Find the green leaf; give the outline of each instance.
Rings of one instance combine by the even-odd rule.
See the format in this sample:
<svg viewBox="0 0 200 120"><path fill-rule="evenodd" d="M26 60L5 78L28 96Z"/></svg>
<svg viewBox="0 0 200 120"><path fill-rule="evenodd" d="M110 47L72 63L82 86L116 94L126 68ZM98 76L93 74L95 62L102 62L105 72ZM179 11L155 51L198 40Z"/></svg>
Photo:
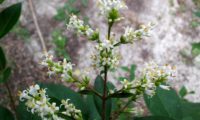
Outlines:
<svg viewBox="0 0 200 120"><path fill-rule="evenodd" d="M24 103L20 102L18 106L17 107L17 112L19 120L42 120L40 117L35 114L33 114L29 111L27 111L27 108Z"/></svg>
<svg viewBox="0 0 200 120"><path fill-rule="evenodd" d="M0 107L0 119L3 120L14 120L14 117L12 113L10 113L12 112L7 109L1 106Z"/></svg>
<svg viewBox="0 0 200 120"><path fill-rule="evenodd" d="M87 108L89 109L89 116L87 120L101 120L101 117L98 112L95 105L93 98L93 96L89 95L88 95L86 99Z"/></svg>
<svg viewBox="0 0 200 120"><path fill-rule="evenodd" d="M130 93L123 92L121 93L114 94L109 97L113 98L127 98L133 96L133 95L134 94Z"/></svg>
<svg viewBox="0 0 200 120"><path fill-rule="evenodd" d="M192 53L195 57L196 56L200 54L200 42L198 43L192 43Z"/></svg>
<svg viewBox="0 0 200 120"><path fill-rule="evenodd" d="M89 0L81 0L81 3L86 7L87 7L88 1Z"/></svg>
<svg viewBox="0 0 200 120"><path fill-rule="evenodd" d="M11 74L11 68L9 67L7 68L3 71L3 74L0 74L0 83L2 83L7 82Z"/></svg>
<svg viewBox="0 0 200 120"><path fill-rule="evenodd" d="M5 0L0 0L0 4L2 4L4 1Z"/></svg>
<svg viewBox="0 0 200 120"><path fill-rule="evenodd" d="M122 66L121 69L127 72L131 71L130 70L127 66Z"/></svg>
<svg viewBox="0 0 200 120"><path fill-rule="evenodd" d="M3 50L0 46L0 72L1 72L5 69L6 65L6 58Z"/></svg>
<svg viewBox="0 0 200 120"><path fill-rule="evenodd" d="M168 117L158 116L150 116L146 117L142 117L133 119L134 120L175 120L173 119Z"/></svg>
<svg viewBox="0 0 200 120"><path fill-rule="evenodd" d="M192 117L185 117L187 118L183 118L182 120L193 120Z"/></svg>
<svg viewBox="0 0 200 120"><path fill-rule="evenodd" d="M197 15L195 16L200 17L200 10L195 12L194 11L194 15Z"/></svg>
<svg viewBox="0 0 200 120"><path fill-rule="evenodd" d="M156 95L155 95L151 98L146 95L144 95L144 97L146 104L148 108L152 114L152 115L159 116L164 116L179 120L182 119L181 103L180 99L175 90L164 90L160 88L157 88L156 93Z"/></svg>
<svg viewBox="0 0 200 120"><path fill-rule="evenodd" d="M179 94L183 99L187 94L188 92L185 86L184 86L180 89Z"/></svg>
<svg viewBox="0 0 200 120"><path fill-rule="evenodd" d="M103 78L101 76L97 76L97 78L95 80L94 87L96 91L102 94L103 94L104 82ZM100 116L102 113L102 100L97 96L93 96L95 105L97 109L97 110L99 113ZM110 99L109 98L106 102L106 120L110 120L109 119L111 113L112 107L112 100ZM108 92L108 89L107 90Z"/></svg>
<svg viewBox="0 0 200 120"><path fill-rule="evenodd" d="M88 110L85 104L84 100L79 93L77 93L70 89L62 85L54 84L50 83L46 84L42 83L39 85L43 88L47 88L47 95L51 97L55 98L61 101L63 99L70 99L70 102L74 104L76 108L77 109L81 110L83 117L87 117L88 111Z"/></svg>
<svg viewBox="0 0 200 120"><path fill-rule="evenodd" d="M134 65L131 65L130 74L130 79L132 82L135 78L135 75L136 65L132 64Z"/></svg>
<svg viewBox="0 0 200 120"><path fill-rule="evenodd" d="M200 116L200 103L193 103L185 101L182 101L182 107L181 107L184 119L185 118L189 118L187 119L192 118L194 120L199 120Z"/></svg>
<svg viewBox="0 0 200 120"><path fill-rule="evenodd" d="M17 22L19 18L20 17L22 4L20 3L16 3L18 4L15 4L3 10L0 14L0 38L1 38L8 33Z"/></svg>

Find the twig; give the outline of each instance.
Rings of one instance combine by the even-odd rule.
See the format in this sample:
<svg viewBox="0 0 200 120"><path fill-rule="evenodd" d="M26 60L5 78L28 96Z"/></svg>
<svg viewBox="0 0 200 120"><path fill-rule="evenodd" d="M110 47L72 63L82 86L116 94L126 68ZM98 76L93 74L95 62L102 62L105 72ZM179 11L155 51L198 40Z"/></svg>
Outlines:
<svg viewBox="0 0 200 120"><path fill-rule="evenodd" d="M28 0L29 5L31 13L32 13L33 20L37 31L38 35L40 39L40 43L41 41L43 51L47 51L46 46L44 40L44 38L41 32L40 26L39 26L36 14L35 9L33 5L33 4L32 0Z"/></svg>
<svg viewBox="0 0 200 120"><path fill-rule="evenodd" d="M7 89L10 100L11 104L11 107L14 111L16 118L18 119L16 106L15 105L14 99L11 91L9 86L7 82L4 83L6 88Z"/></svg>

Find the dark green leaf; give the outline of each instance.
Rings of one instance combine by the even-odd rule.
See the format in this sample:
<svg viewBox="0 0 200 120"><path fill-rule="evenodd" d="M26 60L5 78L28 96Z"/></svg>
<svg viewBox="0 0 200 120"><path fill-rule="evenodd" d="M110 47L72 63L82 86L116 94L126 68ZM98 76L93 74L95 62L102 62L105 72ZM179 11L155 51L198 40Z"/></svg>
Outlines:
<svg viewBox="0 0 200 120"><path fill-rule="evenodd" d="M11 74L11 68L9 67L5 69L4 68L3 74L0 75L0 83L2 83L7 82Z"/></svg>
<svg viewBox="0 0 200 120"><path fill-rule="evenodd" d="M2 4L4 1L5 0L0 0L0 4Z"/></svg>
<svg viewBox="0 0 200 120"><path fill-rule="evenodd" d="M199 120L200 116L200 103L191 103L186 101L182 101L182 108L181 106L184 119L185 118L189 118L187 119L192 118L194 120Z"/></svg>
<svg viewBox="0 0 200 120"><path fill-rule="evenodd" d="M164 116L169 117L171 118L180 120L182 117L181 103L180 99L175 90L164 90L160 88L159 87L156 91L156 95L155 95L151 98L146 95L144 95L144 98L147 106L151 113L156 116Z"/></svg>
<svg viewBox="0 0 200 120"><path fill-rule="evenodd" d="M70 99L70 102L74 104L75 105L77 109L81 110L82 112L83 117L86 117L88 113L88 110L84 102L84 100L79 93L77 93L70 89L62 85L54 84L50 84L52 83L46 84L43 83L39 85L43 88L47 88L47 95L51 97L55 98L59 100L66 99Z"/></svg>
<svg viewBox="0 0 200 120"><path fill-rule="evenodd" d="M185 87L184 85L180 90L179 93L179 94L183 99L187 94L188 92L186 88Z"/></svg>
<svg viewBox="0 0 200 120"><path fill-rule="evenodd" d="M18 106L17 107L17 112L19 119L20 120L40 120L42 119L35 114L33 114L29 111L27 111L27 108L24 103L20 102Z"/></svg>
<svg viewBox="0 0 200 120"><path fill-rule="evenodd" d="M132 64L134 65L131 65L130 74L130 79L131 81L135 79L135 75L136 65Z"/></svg>
<svg viewBox="0 0 200 120"><path fill-rule="evenodd" d="M21 8L22 4L20 3L16 3L18 4L15 4L3 10L0 14L0 38L1 38L8 33L17 22L20 16L21 12Z"/></svg>
<svg viewBox="0 0 200 120"><path fill-rule="evenodd" d="M88 95L86 99L86 103L89 110L89 116L87 120L101 120L101 117L98 112L95 105L93 98L93 96L89 95Z"/></svg>
<svg viewBox="0 0 200 120"><path fill-rule="evenodd" d="M193 118L191 117L187 117L185 118L181 119L183 120L193 120Z"/></svg>
<svg viewBox="0 0 200 120"><path fill-rule="evenodd" d="M14 116L13 115L9 110L5 108L0 106L0 120L14 120Z"/></svg>
<svg viewBox="0 0 200 120"><path fill-rule="evenodd" d="M192 54L196 56L200 54L200 42L198 43L192 43Z"/></svg>
<svg viewBox="0 0 200 120"><path fill-rule="evenodd" d="M128 93L122 92L123 93L119 93L111 95L110 97L115 98L127 98L133 96L133 94L132 93Z"/></svg>
<svg viewBox="0 0 200 120"><path fill-rule="evenodd" d="M94 87L96 91L102 94L103 94L104 82L103 78L101 76L97 76L97 79L96 77ZM98 112L99 112L100 116L102 113L102 101L98 96L94 96L94 102ZM110 99L109 98L106 102L106 120L110 120L109 119L111 113L112 105L112 100Z"/></svg>
<svg viewBox="0 0 200 120"><path fill-rule="evenodd" d="M6 58L3 50L0 46L0 72L1 72L5 69L6 65Z"/></svg>
<svg viewBox="0 0 200 120"><path fill-rule="evenodd" d="M135 120L174 120L174 119L162 116L150 116L148 117L143 117L132 119Z"/></svg>

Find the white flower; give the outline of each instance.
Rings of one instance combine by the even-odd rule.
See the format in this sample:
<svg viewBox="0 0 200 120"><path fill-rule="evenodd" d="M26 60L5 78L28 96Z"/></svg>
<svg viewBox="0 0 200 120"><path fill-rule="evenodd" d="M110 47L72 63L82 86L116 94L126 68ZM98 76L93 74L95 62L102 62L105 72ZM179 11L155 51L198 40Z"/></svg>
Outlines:
<svg viewBox="0 0 200 120"><path fill-rule="evenodd" d="M134 31L133 28L129 27L127 27L125 28L125 32L123 36L123 40L122 42L128 43L132 43L136 40L142 39L141 38L146 36L150 36L150 30L152 30L154 26L154 25L153 23L149 23L147 26L143 25L142 25L140 29Z"/></svg>
<svg viewBox="0 0 200 120"><path fill-rule="evenodd" d="M39 85L35 84L37 85L33 85L28 88L30 89L24 90L24 91L20 93L20 100L22 101L26 100L25 104L27 107L33 114L36 113L43 119L61 120L64 120L55 114L59 111L59 107L56 106L56 103L52 103L52 105L49 101L49 99L46 94L46 90L44 89L40 89Z"/></svg>
<svg viewBox="0 0 200 120"><path fill-rule="evenodd" d="M69 99L65 100L62 100L61 103L62 103L61 106L64 106L65 110L65 111L62 112L62 114L67 115L71 117L73 117L77 120L83 120L82 117L81 111L75 108L75 106L73 104L69 103Z"/></svg>
<svg viewBox="0 0 200 120"><path fill-rule="evenodd" d="M98 0L98 4L101 14L102 14L107 16L109 12L113 9L117 10L118 11L121 9L127 9L128 8L124 1L122 0Z"/></svg>
<svg viewBox="0 0 200 120"><path fill-rule="evenodd" d="M119 56L116 52L115 50L114 52L114 47L112 43L108 40L105 40L103 41L97 44L99 45L95 46L96 51L95 52L91 57L93 61L93 66L96 67L100 67L104 68L102 67L107 66L112 69L113 69L117 67L119 63Z"/></svg>
<svg viewBox="0 0 200 120"><path fill-rule="evenodd" d="M64 58L62 62L61 61L55 62L53 60L53 55L47 54L49 53L44 53L45 58L44 59L44 60L40 63L46 67L48 67L48 72L47 72L49 75L50 76L54 74L60 74L61 78L63 81L67 81L67 80L71 79L71 73L73 68L73 64L71 62L67 62L66 58L65 60Z"/></svg>
<svg viewBox="0 0 200 120"><path fill-rule="evenodd" d="M61 100L63 107L64 105L65 111L61 111L60 107L56 105L56 103L55 102L51 103L49 102L50 98L46 95L46 90L44 89L40 89L39 85L36 84L29 87L29 89L25 90L24 91L20 93L20 101L22 101L26 100L25 103L26 107L27 105L28 111L29 111L33 114L37 114L44 120L65 120L57 115L58 112L63 113L63 114L66 113L65 115L67 115L70 117L72 117L77 120L83 120L82 117L81 111L77 109L76 109L74 105L68 102L70 100Z"/></svg>
<svg viewBox="0 0 200 120"><path fill-rule="evenodd" d="M67 25L67 29L69 29L70 31L70 29L74 30L78 33L84 35L85 35L90 38L96 31L95 31L87 25L85 25L83 21L79 19L78 18L76 15L71 15L69 22Z"/></svg>

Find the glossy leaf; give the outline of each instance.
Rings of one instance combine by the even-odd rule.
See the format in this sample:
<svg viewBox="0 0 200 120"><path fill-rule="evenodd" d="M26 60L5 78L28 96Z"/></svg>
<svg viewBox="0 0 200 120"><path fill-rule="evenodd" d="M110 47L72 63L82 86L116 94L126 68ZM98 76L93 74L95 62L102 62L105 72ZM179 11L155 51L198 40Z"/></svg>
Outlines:
<svg viewBox="0 0 200 120"><path fill-rule="evenodd" d="M0 120L14 120L14 117L12 113L11 114L11 110L10 112L9 110L5 108L0 106Z"/></svg>
<svg viewBox="0 0 200 120"><path fill-rule="evenodd" d="M24 103L20 102L18 106L17 107L17 112L19 120L42 120L40 117L35 114L33 114L29 111L27 111L27 108Z"/></svg>
<svg viewBox="0 0 200 120"><path fill-rule="evenodd" d="M168 117L158 116L149 116L147 117L143 117L132 119L135 120L176 120Z"/></svg>
<svg viewBox="0 0 200 120"><path fill-rule="evenodd" d="M155 94L152 98L145 95L144 96L145 101L148 108L152 114L152 115L159 116L164 116L179 120L182 118L181 102L180 99L175 90L164 90L160 88L159 87L156 91L156 96Z"/></svg>
<svg viewBox="0 0 200 120"><path fill-rule="evenodd" d="M11 68L9 67L5 69L4 70L2 74L0 74L0 83L2 83L7 82L11 74Z"/></svg>
<svg viewBox="0 0 200 120"><path fill-rule="evenodd" d="M188 118L192 119L191 118L194 120L198 120L200 117L200 103L191 103L186 101L182 101L182 105L181 109L183 114L183 116L186 120L186 118L190 119Z"/></svg>
<svg viewBox="0 0 200 120"><path fill-rule="evenodd" d="M3 50L0 46L0 72L1 72L5 69L6 65L6 58Z"/></svg>
<svg viewBox="0 0 200 120"><path fill-rule="evenodd" d="M4 1L5 0L0 0L0 4L2 4Z"/></svg>
<svg viewBox="0 0 200 120"><path fill-rule="evenodd" d="M93 98L93 96L89 95L88 95L86 99L86 103L89 110L89 115L87 120L101 120L101 117L98 112L95 105Z"/></svg>
<svg viewBox="0 0 200 120"><path fill-rule="evenodd" d="M20 17L22 4L20 3L16 3L18 4L15 4L3 10L0 14L0 38L1 38L8 33L17 22L19 18Z"/></svg>
<svg viewBox="0 0 200 120"><path fill-rule="evenodd" d="M192 54L196 56L200 54L200 43L192 43Z"/></svg>
<svg viewBox="0 0 200 120"><path fill-rule="evenodd" d="M96 91L102 94L103 94L104 83L103 85L104 81L103 78L101 76L97 76L97 79L96 77L94 87ZM94 98L94 102L98 112L99 112L99 115L103 114L102 113L102 100L97 96L93 96ZM106 120L110 120L109 119L111 113L112 107L112 100L110 99L109 98L106 102Z"/></svg>

